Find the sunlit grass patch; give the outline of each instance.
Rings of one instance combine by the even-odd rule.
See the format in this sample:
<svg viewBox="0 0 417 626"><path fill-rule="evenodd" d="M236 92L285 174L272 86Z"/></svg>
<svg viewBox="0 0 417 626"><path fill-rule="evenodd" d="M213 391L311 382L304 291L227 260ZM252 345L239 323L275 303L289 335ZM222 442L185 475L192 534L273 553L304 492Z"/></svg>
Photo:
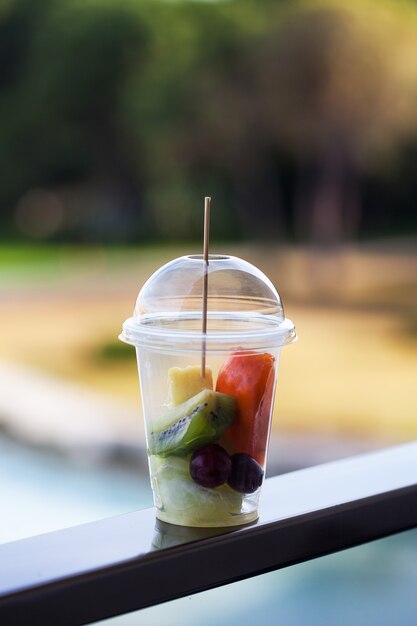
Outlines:
<svg viewBox="0 0 417 626"><path fill-rule="evenodd" d="M396 284L392 275L384 288L382 279L387 280L379 261L358 255L356 262L359 288L352 278L350 291L344 302L324 303L291 297L292 281L307 282L308 275L302 271L309 258L302 259L302 251L280 252L279 260L255 248L223 247L223 251L248 259L261 267L277 285L284 299L287 314L296 324L300 342L283 350L278 381L274 427L286 431L362 435L379 435L396 440L417 436L417 401L415 390L417 375L416 321L412 286L405 272L399 273ZM178 248L114 249L108 251L92 248L72 250L55 248L43 251L1 251L0 271L7 266L6 259L16 258L13 268L21 267L20 281L10 280L9 287L2 282L4 296L0 329L0 359L22 362L114 397L137 408L140 396L134 348L117 340L123 321L132 314L137 293L149 275L163 263L190 250ZM57 283L39 275L34 279L25 259L34 259L39 252L38 267L56 264L62 252L61 274ZM288 283L280 269L286 261L291 279ZM295 257L303 263L290 266ZM376 285L373 293L366 285Z"/></svg>
<svg viewBox="0 0 417 626"><path fill-rule="evenodd" d="M135 351L133 347L121 341L108 340L91 351L93 359L99 362L103 362L108 363L112 362L117 363L121 361L133 361L135 358Z"/></svg>

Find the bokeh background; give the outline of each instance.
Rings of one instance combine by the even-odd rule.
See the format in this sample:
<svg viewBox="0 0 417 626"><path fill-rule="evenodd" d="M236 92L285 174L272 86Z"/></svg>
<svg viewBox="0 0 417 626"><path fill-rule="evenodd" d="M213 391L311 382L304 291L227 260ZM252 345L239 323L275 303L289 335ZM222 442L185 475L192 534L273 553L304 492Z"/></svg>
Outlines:
<svg viewBox="0 0 417 626"><path fill-rule="evenodd" d="M414 439L417 435L417 1L319 1L227 0L217 2L144 0L2 0L0 14L0 494L8 500L7 512L0 524L1 542L151 505L140 415L140 394L133 351L116 340L122 323L131 313L137 293L149 274L174 257L202 251L203 196L212 195L211 250L241 256L261 268L280 290L288 317L296 322L300 341L283 352L269 456L270 474Z"/></svg>

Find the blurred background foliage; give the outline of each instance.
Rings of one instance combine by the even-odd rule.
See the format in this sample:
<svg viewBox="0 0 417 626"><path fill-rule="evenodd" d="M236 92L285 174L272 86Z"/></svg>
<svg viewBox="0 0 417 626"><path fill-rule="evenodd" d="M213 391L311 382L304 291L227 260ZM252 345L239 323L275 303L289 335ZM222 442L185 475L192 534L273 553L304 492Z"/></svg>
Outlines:
<svg viewBox="0 0 417 626"><path fill-rule="evenodd" d="M166 2L154 0L3 0L0 9L0 237L15 240L122 243L198 238L200 234L201 197L211 193L220 209L213 214L214 239L266 238L299 242L311 241L330 246L349 239L411 233L416 231L417 163L417 2L368 0L345 3L334 0L286 2L245 0L221 2Z"/></svg>

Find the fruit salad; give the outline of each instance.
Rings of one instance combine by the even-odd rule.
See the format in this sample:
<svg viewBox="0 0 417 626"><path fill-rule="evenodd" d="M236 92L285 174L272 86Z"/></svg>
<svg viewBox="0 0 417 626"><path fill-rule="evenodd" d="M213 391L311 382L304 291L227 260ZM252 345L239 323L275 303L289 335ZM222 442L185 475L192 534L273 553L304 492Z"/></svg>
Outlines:
<svg viewBox="0 0 417 626"><path fill-rule="evenodd" d="M214 387L212 371L206 367L204 378L199 367L171 368L168 372L168 409L154 421L152 429L148 434L148 450L151 479L158 516L161 520L188 526L204 526L233 525L253 521L257 518L257 501L264 476L265 458L275 382L275 360L272 354L242 351L231 354L221 366Z"/></svg>

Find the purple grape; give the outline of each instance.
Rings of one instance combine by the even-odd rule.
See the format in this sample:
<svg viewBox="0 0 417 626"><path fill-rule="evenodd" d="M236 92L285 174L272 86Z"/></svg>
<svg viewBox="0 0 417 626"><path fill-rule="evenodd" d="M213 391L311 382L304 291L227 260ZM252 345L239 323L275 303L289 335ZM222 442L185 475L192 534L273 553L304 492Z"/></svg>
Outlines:
<svg viewBox="0 0 417 626"><path fill-rule="evenodd" d="M244 453L237 453L231 456L231 461L232 467L228 483L230 487L239 492L245 494L249 494L255 492L262 484L264 472L262 468L255 459L248 454Z"/></svg>
<svg viewBox="0 0 417 626"><path fill-rule="evenodd" d="M231 470L231 460L228 454L220 445L214 444L209 444L195 451L190 462L190 472L191 476L196 483L204 487L213 488L222 485L228 480Z"/></svg>

